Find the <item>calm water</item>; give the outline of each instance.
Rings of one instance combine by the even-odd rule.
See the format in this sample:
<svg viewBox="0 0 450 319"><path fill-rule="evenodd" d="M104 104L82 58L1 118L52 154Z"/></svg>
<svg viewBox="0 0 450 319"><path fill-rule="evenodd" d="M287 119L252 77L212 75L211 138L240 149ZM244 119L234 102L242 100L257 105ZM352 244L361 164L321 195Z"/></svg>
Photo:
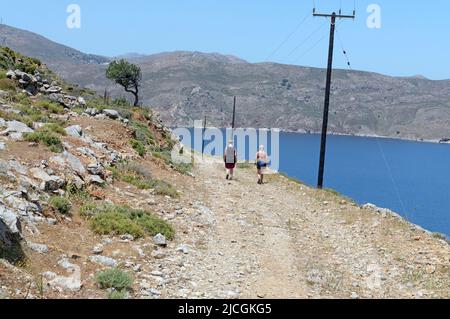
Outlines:
<svg viewBox="0 0 450 319"><path fill-rule="evenodd" d="M330 136L328 140L327 157L325 179L325 187L334 189L362 204L370 202L379 206L391 209L399 213L410 221L431 231L443 233L450 237L450 145L413 142L397 140L356 137ZM280 171L299 179L310 185L315 186L317 182L317 177L320 143L320 136L291 133L280 133ZM257 150L247 150L246 159ZM270 154L270 142L267 146Z"/></svg>

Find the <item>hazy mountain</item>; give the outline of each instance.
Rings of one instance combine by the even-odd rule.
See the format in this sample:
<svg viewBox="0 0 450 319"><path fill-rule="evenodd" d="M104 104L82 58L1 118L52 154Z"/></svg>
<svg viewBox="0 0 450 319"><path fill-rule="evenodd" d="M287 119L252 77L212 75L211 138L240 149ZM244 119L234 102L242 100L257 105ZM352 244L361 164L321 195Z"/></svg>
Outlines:
<svg viewBox="0 0 450 319"><path fill-rule="evenodd" d="M144 104L153 107L162 113L162 117L171 125L192 125L192 119L202 119L206 114L210 125L228 126L231 120L232 98L235 94L238 98L237 125L245 127L274 127L297 131L319 131L321 126L324 92L325 70L321 69L269 63L252 64L238 58L215 53L183 52L173 52L147 56L137 55L125 56L130 60L140 65L143 71L142 98ZM333 76L330 122L330 130L337 133L386 136L408 138L439 139L450 136L450 80L434 81L421 77L391 77L367 72L335 70ZM27 55L40 58L64 78L102 92L106 89L116 96L124 95L120 89L106 79L104 75L106 58L85 54L50 41L38 35L8 27L0 29L0 40L5 38L8 46Z"/></svg>

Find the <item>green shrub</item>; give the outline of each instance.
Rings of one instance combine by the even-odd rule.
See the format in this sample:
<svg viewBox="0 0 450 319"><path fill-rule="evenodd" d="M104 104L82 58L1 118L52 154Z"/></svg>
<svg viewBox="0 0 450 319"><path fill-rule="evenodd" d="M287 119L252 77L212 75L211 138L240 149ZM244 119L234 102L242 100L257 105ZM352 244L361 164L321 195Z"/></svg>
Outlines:
<svg viewBox="0 0 450 319"><path fill-rule="evenodd" d="M13 91L16 89L16 85L14 81L6 78L1 78L0 81L0 90L9 91Z"/></svg>
<svg viewBox="0 0 450 319"><path fill-rule="evenodd" d="M33 122L31 119L20 114L18 114L14 112L7 112L0 110L0 117L8 121L19 121L25 124L31 128L33 123Z"/></svg>
<svg viewBox="0 0 450 319"><path fill-rule="evenodd" d="M40 129L43 131L54 133L65 136L66 134L66 133L64 129L60 124L56 123L50 123L45 125Z"/></svg>
<svg viewBox="0 0 450 319"><path fill-rule="evenodd" d="M96 275L96 280L99 285L101 289L109 289L111 288L116 290L125 292L131 289L134 281L131 275L117 268L112 268L101 272Z"/></svg>
<svg viewBox="0 0 450 319"><path fill-rule="evenodd" d="M139 155L139 156L144 157L146 153L146 149L145 147L140 141L132 139L130 142L130 143L132 147Z"/></svg>
<svg viewBox="0 0 450 319"><path fill-rule="evenodd" d="M103 212L93 216L90 221L92 230L96 233L100 235L122 235L129 234L136 238L144 237L145 234L143 229L134 221L130 219L128 215L117 211L112 210L110 211Z"/></svg>
<svg viewBox="0 0 450 319"><path fill-rule="evenodd" d="M115 99L114 99L112 103L113 106L122 107L131 107L131 103L125 98L124 97L120 97Z"/></svg>
<svg viewBox="0 0 450 319"><path fill-rule="evenodd" d="M169 239L173 239L174 231L171 225L149 212L142 210L133 209L127 206L121 206L109 204L97 205L91 203L83 206L79 209L81 215L89 218L91 227L94 232L101 235L121 235L128 234L132 235L136 238L140 238L146 235L154 236L159 233L163 234Z"/></svg>
<svg viewBox="0 0 450 319"><path fill-rule="evenodd" d="M19 110L26 116L28 121L34 122L38 122L45 123L49 121L49 117L39 109L36 108L29 105L21 105L16 108Z"/></svg>
<svg viewBox="0 0 450 319"><path fill-rule="evenodd" d="M88 201L90 199L90 195L85 189L81 188L80 188L76 185L72 183L71 183L66 186L66 192L69 199L84 203Z"/></svg>
<svg viewBox="0 0 450 319"><path fill-rule="evenodd" d="M60 213L64 215L68 214L69 213L72 206L70 202L67 198L59 196L52 196L49 201L50 206L57 210Z"/></svg>
<svg viewBox="0 0 450 319"><path fill-rule="evenodd" d="M154 145L155 143L155 138L153 134L145 123L138 121L131 121L130 123L130 127L132 128L135 139L145 145Z"/></svg>
<svg viewBox="0 0 450 319"><path fill-rule="evenodd" d="M31 105L31 101L28 95L24 93L20 92L16 94L12 97L12 102L24 105Z"/></svg>
<svg viewBox="0 0 450 319"><path fill-rule="evenodd" d="M154 189L156 194L164 196L169 196L175 198L179 197L177 190L169 183L164 181L153 178L150 172L141 165L135 162L123 162L118 164L116 168L110 168L113 174L113 177L119 179L136 187L140 189Z"/></svg>
<svg viewBox="0 0 450 319"><path fill-rule="evenodd" d="M54 114L60 114L64 112L64 107L61 105L57 103L52 102L47 100L41 100L36 103L36 107L44 109Z"/></svg>
<svg viewBox="0 0 450 319"><path fill-rule="evenodd" d="M137 224L141 226L149 235L154 236L158 234L163 234L167 239L172 240L174 236L174 231L172 227L168 223L156 216L148 213L144 211L136 210L131 211L132 220L136 220Z"/></svg>
<svg viewBox="0 0 450 319"><path fill-rule="evenodd" d="M86 218L90 218L94 216L103 212L104 212L104 210L103 206L100 206L94 203L87 203L80 207L79 211L81 216Z"/></svg>
<svg viewBox="0 0 450 319"><path fill-rule="evenodd" d="M60 139L55 133L45 130L39 130L32 133L29 133L25 134L25 140L29 142L42 143L49 147L52 152L59 153L63 152L64 149L62 143Z"/></svg>

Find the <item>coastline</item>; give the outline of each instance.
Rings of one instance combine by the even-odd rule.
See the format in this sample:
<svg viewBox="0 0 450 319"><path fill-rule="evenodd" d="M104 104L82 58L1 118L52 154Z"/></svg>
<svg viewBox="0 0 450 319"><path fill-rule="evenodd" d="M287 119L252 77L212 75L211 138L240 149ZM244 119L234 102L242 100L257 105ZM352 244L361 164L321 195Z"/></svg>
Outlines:
<svg viewBox="0 0 450 319"><path fill-rule="evenodd" d="M450 145L450 141L448 142L442 142L442 139L431 139L413 138L399 137L385 136L373 134L356 134L344 133L328 132L328 136L332 136L355 137L370 138L377 139L381 139L394 140L412 142L426 143L437 144L446 144ZM282 129L278 129L284 133L289 133L309 135L320 135L321 132L298 130L298 131Z"/></svg>

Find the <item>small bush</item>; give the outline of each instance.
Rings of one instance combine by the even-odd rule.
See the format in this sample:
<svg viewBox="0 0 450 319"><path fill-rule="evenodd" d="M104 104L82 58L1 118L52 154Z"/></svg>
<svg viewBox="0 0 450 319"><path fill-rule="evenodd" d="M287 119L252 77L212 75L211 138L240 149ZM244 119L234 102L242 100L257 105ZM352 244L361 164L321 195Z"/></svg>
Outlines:
<svg viewBox="0 0 450 319"><path fill-rule="evenodd" d="M67 195L70 200L75 200L76 202L80 202L84 203L88 201L90 198L90 194L84 189L79 187L72 183L71 183L66 186L66 191Z"/></svg>
<svg viewBox="0 0 450 319"><path fill-rule="evenodd" d="M28 119L26 120L28 120L32 122L40 122L45 123L49 121L49 120L48 116L39 109L36 108L29 105L21 105L16 108Z"/></svg>
<svg viewBox="0 0 450 319"><path fill-rule="evenodd" d="M52 207L60 213L64 215L68 214L69 213L72 206L70 202L67 198L58 196L52 196L49 201L50 206Z"/></svg>
<svg viewBox="0 0 450 319"><path fill-rule="evenodd" d="M177 191L172 185L167 182L153 178L150 172L141 165L135 162L124 162L119 164L116 168L109 168L113 173L113 177L119 179L136 187L140 189L154 189L156 194L164 196L169 196L177 199L179 195Z"/></svg>
<svg viewBox="0 0 450 319"><path fill-rule="evenodd" d="M117 268L113 268L101 272L96 275L96 280L99 285L101 289L108 289L112 288L118 291L126 292L126 291L131 289L134 281L132 277L127 273Z"/></svg>
<svg viewBox="0 0 450 319"><path fill-rule="evenodd" d="M174 236L174 231L172 227L168 223L156 216L143 211L135 210L132 213L132 217L149 235L154 236L158 234L163 234L167 239L172 240Z"/></svg>
<svg viewBox="0 0 450 319"><path fill-rule="evenodd" d="M25 140L29 142L42 143L49 147L52 152L59 153L63 152L64 149L62 143L60 139L55 133L45 130L41 130L34 132L25 134Z"/></svg>
<svg viewBox="0 0 450 319"><path fill-rule="evenodd" d="M111 211L103 212L99 214L93 216L90 221L92 230L96 233L100 235L122 235L129 234L136 238L144 237L145 234L143 229L136 222L131 219L125 214L113 210Z"/></svg>
<svg viewBox="0 0 450 319"><path fill-rule="evenodd" d="M139 156L144 157L146 153L146 149L145 147L140 141L132 139L130 142L130 143L132 147L139 155Z"/></svg>
<svg viewBox="0 0 450 319"><path fill-rule="evenodd" d="M8 121L18 121L23 123L30 127L32 127L33 121L27 117L20 114L18 114L14 112L7 112L0 110L0 117Z"/></svg>
<svg viewBox="0 0 450 319"><path fill-rule="evenodd" d="M64 129L60 124L56 123L50 123L48 124L47 124L40 129L43 131L50 132L65 136L66 134L65 130Z"/></svg>
<svg viewBox="0 0 450 319"><path fill-rule="evenodd" d="M39 108L44 109L54 114L60 114L64 112L64 107L61 105L47 100L37 101L36 106Z"/></svg>
<svg viewBox="0 0 450 319"><path fill-rule="evenodd" d="M118 235L131 234L136 238L140 238L146 235L154 236L159 233L165 235L168 239L172 239L174 235L174 230L169 224L158 217L149 212L141 210L133 209L127 206L120 206L108 204L98 205L92 204L88 204L80 207L80 214L86 217L90 217L91 228L96 233L102 235Z"/></svg>
<svg viewBox="0 0 450 319"><path fill-rule="evenodd" d="M0 78L0 90L8 91L12 91L16 89L16 86L14 81L6 78L2 78L1 80Z"/></svg>
<svg viewBox="0 0 450 319"><path fill-rule="evenodd" d="M145 123L138 121L131 121L130 123L130 127L132 128L135 139L145 145L154 145L155 143L155 138L153 134Z"/></svg>
<svg viewBox="0 0 450 319"><path fill-rule="evenodd" d="M12 97L12 102L18 103L24 105L31 105L31 101L28 95L24 93L20 92L16 94Z"/></svg>
<svg viewBox="0 0 450 319"><path fill-rule="evenodd" d="M131 103L125 98L124 97L120 97L113 100L112 105L120 107L131 107Z"/></svg>

